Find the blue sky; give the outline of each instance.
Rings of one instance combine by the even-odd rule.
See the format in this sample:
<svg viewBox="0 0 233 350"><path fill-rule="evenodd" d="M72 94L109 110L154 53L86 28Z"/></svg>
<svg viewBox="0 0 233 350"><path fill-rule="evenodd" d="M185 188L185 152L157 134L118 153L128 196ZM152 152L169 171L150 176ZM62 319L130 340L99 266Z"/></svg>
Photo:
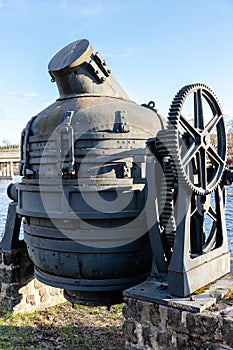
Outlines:
<svg viewBox="0 0 233 350"><path fill-rule="evenodd" d="M47 68L49 61L57 51L74 40L84 38L88 39L96 51L99 51L106 60L113 74L131 98L138 103L142 103L154 100L159 111L166 117L171 101L178 90L186 84L201 82L207 85L215 92L221 103L225 114L233 118L233 0L84 0L0 0L0 135L0 145L7 142L16 143L20 140L20 133L29 119L54 101L58 96L56 85L51 83Z"/></svg>

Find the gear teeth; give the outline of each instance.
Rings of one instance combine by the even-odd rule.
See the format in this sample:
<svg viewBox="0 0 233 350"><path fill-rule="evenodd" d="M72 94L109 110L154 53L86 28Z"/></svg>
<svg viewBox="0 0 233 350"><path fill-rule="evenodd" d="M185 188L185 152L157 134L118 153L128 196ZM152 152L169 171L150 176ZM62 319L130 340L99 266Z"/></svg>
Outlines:
<svg viewBox="0 0 233 350"><path fill-rule="evenodd" d="M170 158L163 162L164 168L164 176L162 180L161 186L160 199L160 207L162 211L160 217L160 223L162 230L163 238L165 242L166 246L165 252L169 252L168 257L169 259L173 248L176 230L176 226L174 212L174 189L175 175L172 170L172 162Z"/></svg>
<svg viewBox="0 0 233 350"><path fill-rule="evenodd" d="M156 147L157 151L161 157L165 157L169 155L166 143L167 141L168 136L167 133L167 128L166 130L162 130L158 133L156 141Z"/></svg>
<svg viewBox="0 0 233 350"><path fill-rule="evenodd" d="M197 90L202 89L203 93L207 96L209 100L213 102L221 115L223 115L219 102L212 90L205 85L200 83L188 85L178 91L173 100L169 110L168 123L167 140L164 140L164 142L167 147L168 152L172 159L173 163L173 171L175 171L178 177L179 181L187 191L191 190L195 193L201 195L206 195L213 191L217 186L221 179L225 164L224 165L221 173L221 168L219 174L217 181L215 180L211 187L210 185L208 190L197 186L190 180L183 166L182 159L180 155L179 134L178 130L179 126L181 110L186 99L190 93L196 92ZM226 156L225 159L226 162Z"/></svg>

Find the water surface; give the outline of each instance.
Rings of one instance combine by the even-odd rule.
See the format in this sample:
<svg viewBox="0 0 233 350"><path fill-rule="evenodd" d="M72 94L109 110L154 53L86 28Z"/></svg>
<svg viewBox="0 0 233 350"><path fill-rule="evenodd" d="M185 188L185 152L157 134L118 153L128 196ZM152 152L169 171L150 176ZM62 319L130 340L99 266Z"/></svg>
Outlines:
<svg viewBox="0 0 233 350"><path fill-rule="evenodd" d="M7 214L8 202L9 204L10 200L7 195L7 189L8 185L12 182L17 182L21 181L19 176L15 176L14 181L2 180L0 180L0 237L4 228ZM226 193L227 191L226 208L226 223L228 235L229 247L232 256L233 254L233 185L225 187L227 188Z"/></svg>

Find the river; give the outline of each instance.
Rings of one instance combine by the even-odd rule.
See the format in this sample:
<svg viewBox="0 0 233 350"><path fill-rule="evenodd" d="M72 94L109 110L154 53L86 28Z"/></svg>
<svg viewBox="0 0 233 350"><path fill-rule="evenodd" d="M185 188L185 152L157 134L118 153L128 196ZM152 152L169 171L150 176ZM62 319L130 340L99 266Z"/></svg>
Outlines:
<svg viewBox="0 0 233 350"><path fill-rule="evenodd" d="M231 186L227 186L227 191L226 189L227 194L226 207L226 222L228 237L229 247L232 257L233 255L233 185ZM0 233L2 233L3 229L5 225L8 204L10 200L7 195L6 191L8 186L12 181L4 180L0 180L0 229ZM15 182L19 181L21 177L15 176L14 181ZM1 234L0 235L1 238Z"/></svg>

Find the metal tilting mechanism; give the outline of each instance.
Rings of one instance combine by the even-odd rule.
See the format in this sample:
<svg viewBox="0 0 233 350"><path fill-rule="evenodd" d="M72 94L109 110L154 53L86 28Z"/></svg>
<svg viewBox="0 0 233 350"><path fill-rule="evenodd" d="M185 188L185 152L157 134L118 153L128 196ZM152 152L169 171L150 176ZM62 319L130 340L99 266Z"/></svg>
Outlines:
<svg viewBox="0 0 233 350"><path fill-rule="evenodd" d="M17 190L16 188L16 184L10 184L7 189L7 191L8 197L13 201L9 203L8 208L5 226L0 243L0 249L5 251L9 251L22 248L27 246L23 240L20 240L20 232L21 220L22 220L21 216L17 214L18 196Z"/></svg>
<svg viewBox="0 0 233 350"><path fill-rule="evenodd" d="M150 151L147 164L148 168L147 176L149 192L153 191L155 195L155 201L152 197L148 213L148 223L150 227L150 236L154 259L153 275L157 277L165 276L168 280L168 288L171 294L182 297L188 296L193 292L228 273L230 269L229 255L224 212L225 212L225 184L232 184L232 174L225 167L227 148L225 127L223 114L217 98L209 88L202 84L193 84L183 88L178 92L173 100L169 111L167 128L158 133L156 138L149 139L147 144Z"/></svg>

